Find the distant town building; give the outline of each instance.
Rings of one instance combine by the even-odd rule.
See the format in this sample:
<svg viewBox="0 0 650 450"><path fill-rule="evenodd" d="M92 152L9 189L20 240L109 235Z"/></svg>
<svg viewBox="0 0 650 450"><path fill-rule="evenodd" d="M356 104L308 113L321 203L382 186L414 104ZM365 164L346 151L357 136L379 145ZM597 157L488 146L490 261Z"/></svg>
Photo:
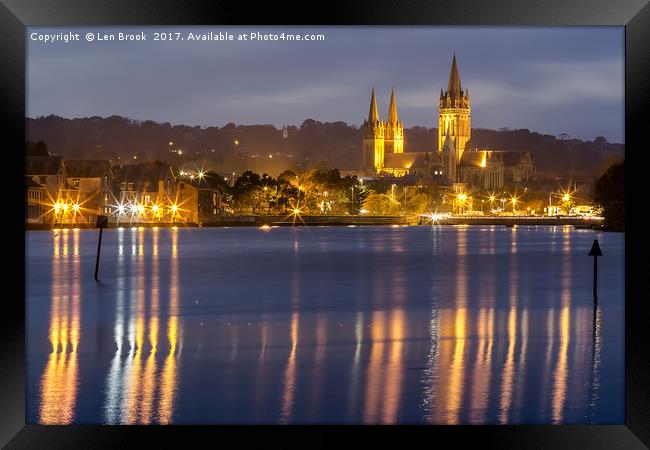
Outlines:
<svg viewBox="0 0 650 450"><path fill-rule="evenodd" d="M192 178L181 178L178 183L178 190L177 199L179 206L179 219L195 223L214 223L219 221L222 213L221 204L221 192L217 182L210 177L196 177Z"/></svg>
<svg viewBox="0 0 650 450"><path fill-rule="evenodd" d="M471 135L470 119L471 115L469 92L462 89L455 54L452 60L451 70L447 90L440 92L439 102L437 151L404 151L404 129L403 122L399 120L394 89L391 93L388 118L385 123L379 116L374 87L372 91L369 114L363 125L363 172L365 176L381 177L386 176L402 177L408 175L415 175L428 178L437 178L449 184L462 183L471 188L500 189L505 183L527 181L534 175L535 169L532 153L525 151L519 151L467 148Z"/></svg>
<svg viewBox="0 0 650 450"><path fill-rule="evenodd" d="M48 213L50 208L47 205L46 199L47 195L45 187L33 180L33 177L26 176L25 179L26 201L26 211L25 211L27 223L46 223L50 218Z"/></svg>
<svg viewBox="0 0 650 450"><path fill-rule="evenodd" d="M65 187L66 175L66 168L62 156L46 155L48 156L27 156L25 162L25 175L40 185L45 188L46 194L50 197L46 200L52 203L57 199L61 190Z"/></svg>
<svg viewBox="0 0 650 450"><path fill-rule="evenodd" d="M68 197L77 204L81 206L81 215L90 223L94 223L97 214L110 215L114 206L113 191L113 173L109 160L67 160L66 165L67 178L66 177Z"/></svg>
<svg viewBox="0 0 650 450"><path fill-rule="evenodd" d="M176 178L172 166L162 162L149 162L137 164L120 166L113 166L113 190L117 212L112 220L123 221L151 222L157 220L164 220L170 211L171 205L176 205Z"/></svg>

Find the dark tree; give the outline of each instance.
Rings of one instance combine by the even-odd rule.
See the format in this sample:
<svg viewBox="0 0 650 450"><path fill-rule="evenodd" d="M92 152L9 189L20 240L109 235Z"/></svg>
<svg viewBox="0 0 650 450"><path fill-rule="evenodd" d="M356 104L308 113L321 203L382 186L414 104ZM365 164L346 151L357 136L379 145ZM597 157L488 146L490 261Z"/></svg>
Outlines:
<svg viewBox="0 0 650 450"><path fill-rule="evenodd" d="M26 148L26 155L31 156L45 156L50 155L47 148L47 144L42 140L37 142L27 141Z"/></svg>
<svg viewBox="0 0 650 450"><path fill-rule="evenodd" d="M614 231L624 231L625 225L624 182L624 164L620 163L612 166L598 179L594 187L594 202L603 209L604 220L606 228Z"/></svg>

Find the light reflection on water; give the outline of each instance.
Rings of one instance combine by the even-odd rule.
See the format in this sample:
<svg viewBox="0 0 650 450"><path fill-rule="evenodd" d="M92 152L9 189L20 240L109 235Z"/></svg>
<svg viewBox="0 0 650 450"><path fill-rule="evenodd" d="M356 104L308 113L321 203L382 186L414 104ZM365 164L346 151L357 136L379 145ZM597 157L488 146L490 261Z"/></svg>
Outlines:
<svg viewBox="0 0 650 450"><path fill-rule="evenodd" d="M28 233L28 375L36 389L28 389L28 418L37 423L167 424L172 423L431 423L435 424L530 423L620 423L623 419L623 272L623 236L615 234L597 234L603 248L600 306L594 310L591 295L591 259L585 256L595 235L561 227L535 230L459 227L407 228L359 228L275 229L264 233L254 229L122 229L105 231L99 286L92 280L96 233L77 230Z"/></svg>

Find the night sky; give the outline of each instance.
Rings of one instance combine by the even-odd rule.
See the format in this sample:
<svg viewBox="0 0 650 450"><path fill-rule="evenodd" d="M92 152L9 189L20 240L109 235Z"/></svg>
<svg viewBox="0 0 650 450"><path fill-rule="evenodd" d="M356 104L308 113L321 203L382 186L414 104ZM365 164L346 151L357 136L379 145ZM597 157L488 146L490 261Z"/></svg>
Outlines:
<svg viewBox="0 0 650 450"><path fill-rule="evenodd" d="M611 142L624 142L624 29L620 27L522 28L450 27L169 27L54 28L30 27L27 36L27 117L55 114L68 118L119 115L139 119L179 124L221 127L229 122L248 124L300 125L307 118L360 125L367 115L371 88L376 87L381 117L386 118L391 87L395 88L399 113L406 126L437 126L439 89L446 88L452 56L456 52L463 90L468 87L472 106L472 128L523 128L555 135L565 133L584 140L604 136ZM153 42L153 31L204 33L208 32L251 33L324 33L324 42L251 41ZM147 42L85 42L86 32L117 33L146 31ZM30 32L55 33L80 32L81 42L47 44L30 40Z"/></svg>

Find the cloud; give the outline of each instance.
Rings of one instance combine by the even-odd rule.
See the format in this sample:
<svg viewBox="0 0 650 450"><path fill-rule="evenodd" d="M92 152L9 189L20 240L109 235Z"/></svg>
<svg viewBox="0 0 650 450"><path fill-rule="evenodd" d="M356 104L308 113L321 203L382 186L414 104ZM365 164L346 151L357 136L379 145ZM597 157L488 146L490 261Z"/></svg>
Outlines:
<svg viewBox="0 0 650 450"><path fill-rule="evenodd" d="M480 78L469 80L466 85L471 86L470 98L480 102L483 107L489 106L526 105L532 107L559 107L586 101L620 101L624 98L623 74L623 61L612 61L569 63L541 63L535 62L522 65L519 70L521 74L516 78L527 81L524 83L515 83L511 80L500 80Z"/></svg>

